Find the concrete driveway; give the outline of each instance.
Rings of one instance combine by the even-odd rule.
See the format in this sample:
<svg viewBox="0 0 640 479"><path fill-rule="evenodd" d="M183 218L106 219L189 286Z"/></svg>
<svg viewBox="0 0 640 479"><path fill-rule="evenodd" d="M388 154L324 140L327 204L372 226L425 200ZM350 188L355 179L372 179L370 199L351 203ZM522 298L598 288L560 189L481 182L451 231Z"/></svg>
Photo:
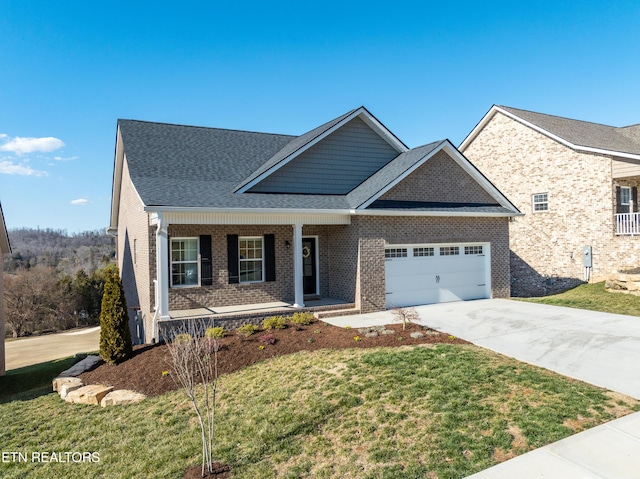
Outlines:
<svg viewBox="0 0 640 479"><path fill-rule="evenodd" d="M100 326L78 330L11 341L5 343L6 370L10 370L70 356L76 353L97 351L99 348Z"/></svg>
<svg viewBox="0 0 640 479"><path fill-rule="evenodd" d="M510 300L491 299L421 306L416 308L423 324L467 340L475 344L541 367L640 399L640 317L612 314Z"/></svg>
<svg viewBox="0 0 640 479"><path fill-rule="evenodd" d="M475 344L541 367L640 399L640 317L611 314L509 300L492 299L421 306L416 307L422 324L467 340ZM615 420L522 455L468 477L467 479L538 479L551 478L574 479L640 479L640 412ZM330 323L342 326L361 327L392 323L395 319L389 311L370 314L327 319Z"/></svg>

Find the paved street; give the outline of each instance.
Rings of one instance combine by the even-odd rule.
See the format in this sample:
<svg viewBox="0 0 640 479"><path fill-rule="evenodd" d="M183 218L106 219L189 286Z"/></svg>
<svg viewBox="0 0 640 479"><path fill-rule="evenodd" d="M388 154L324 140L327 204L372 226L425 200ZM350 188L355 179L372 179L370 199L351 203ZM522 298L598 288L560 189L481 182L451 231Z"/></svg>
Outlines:
<svg viewBox="0 0 640 479"><path fill-rule="evenodd" d="M11 341L5 343L6 370L14 369L74 355L75 353L97 351L99 346L100 327L93 327L84 329Z"/></svg>

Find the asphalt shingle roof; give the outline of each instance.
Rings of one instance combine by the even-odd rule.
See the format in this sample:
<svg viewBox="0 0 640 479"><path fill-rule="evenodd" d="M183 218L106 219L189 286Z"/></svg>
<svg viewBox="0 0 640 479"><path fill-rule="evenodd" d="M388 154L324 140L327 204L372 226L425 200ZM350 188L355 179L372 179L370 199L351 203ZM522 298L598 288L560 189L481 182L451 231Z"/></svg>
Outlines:
<svg viewBox="0 0 640 479"><path fill-rule="evenodd" d="M571 119L503 106L498 107L571 143L577 146L607 150L614 152L618 152L634 154L640 154L640 135L637 135L636 127L617 127Z"/></svg>
<svg viewBox="0 0 640 479"><path fill-rule="evenodd" d="M296 137L292 140L284 147L273 155L273 156L239 184L235 189L239 189L253 180L307 144L311 141L324 133L357 110L354 109L337 118L326 123L300 136Z"/></svg>
<svg viewBox="0 0 640 479"><path fill-rule="evenodd" d="M325 209L344 210L360 207L444 142L435 142L403 152L348 193L344 195L308 194L235 193L238 185L244 184L293 152L355 111L355 109L301 136L295 136L128 120L119 120L118 123L130 176L145 206L223 208ZM402 208L442 211L442 204L402 205ZM483 213L485 206L465 206ZM381 207L390 208L389 204L377 203ZM447 206L453 211L461 211L457 207Z"/></svg>

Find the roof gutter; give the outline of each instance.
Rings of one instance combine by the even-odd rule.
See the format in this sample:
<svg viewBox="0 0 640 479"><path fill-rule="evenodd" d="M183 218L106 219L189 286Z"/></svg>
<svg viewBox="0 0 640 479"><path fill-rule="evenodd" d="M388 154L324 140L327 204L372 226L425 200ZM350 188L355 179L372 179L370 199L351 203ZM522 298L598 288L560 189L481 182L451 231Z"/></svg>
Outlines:
<svg viewBox="0 0 640 479"><path fill-rule="evenodd" d="M364 209L328 209L324 210L312 209L286 209L264 208L218 208L196 207L191 208L175 207L155 207L149 206L144 208L145 212L158 213L168 212L183 213L234 213L257 214L281 214L285 215L292 214L343 215L354 216L422 216L445 217L449 216L472 217L507 217L524 216L524 214L516 211L510 212L484 212L480 213L467 211L463 212L451 211L422 211L400 210Z"/></svg>

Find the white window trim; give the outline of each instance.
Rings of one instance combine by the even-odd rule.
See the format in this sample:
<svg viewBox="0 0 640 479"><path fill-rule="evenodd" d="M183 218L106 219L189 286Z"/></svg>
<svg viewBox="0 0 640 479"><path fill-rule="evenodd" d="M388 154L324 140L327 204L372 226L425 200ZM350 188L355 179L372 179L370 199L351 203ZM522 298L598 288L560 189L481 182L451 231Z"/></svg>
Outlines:
<svg viewBox="0 0 640 479"><path fill-rule="evenodd" d="M243 236L238 238L238 272L239 284L246 284L261 283L265 282L265 267L264 260L265 262L264 240L264 236ZM250 258L242 259L240 253L240 245L243 240L258 240L258 238L261 242L261 251L262 249L261 258L262 265L261 272L261 276L262 276L260 280L244 281L240 278L242 277L241 265L243 261L256 261L256 258Z"/></svg>
<svg viewBox="0 0 640 479"><path fill-rule="evenodd" d="M627 206L631 204L631 187L627 186L620 186L620 205L625 206ZM628 193L628 201L624 202L622 198L623 198L622 190L626 190Z"/></svg>
<svg viewBox="0 0 640 479"><path fill-rule="evenodd" d="M549 193L547 192L543 192L539 193L535 193L531 195L532 209L532 213L541 213L548 212L549 210ZM537 202L535 201L535 197L539 195L546 195L546 201L544 202ZM536 205L542 205L544 204L546 205L546 209L536 210Z"/></svg>
<svg viewBox="0 0 640 479"><path fill-rule="evenodd" d="M169 279L171 288L193 288L201 286L201 267L200 242L199 237L171 237L169 243L169 252L170 264ZM191 285L173 285L173 263L180 264L194 263L194 261L173 261L172 256L172 243L175 239L175 241L186 240L196 240L197 248L197 258L195 262L197 265L197 284Z"/></svg>

